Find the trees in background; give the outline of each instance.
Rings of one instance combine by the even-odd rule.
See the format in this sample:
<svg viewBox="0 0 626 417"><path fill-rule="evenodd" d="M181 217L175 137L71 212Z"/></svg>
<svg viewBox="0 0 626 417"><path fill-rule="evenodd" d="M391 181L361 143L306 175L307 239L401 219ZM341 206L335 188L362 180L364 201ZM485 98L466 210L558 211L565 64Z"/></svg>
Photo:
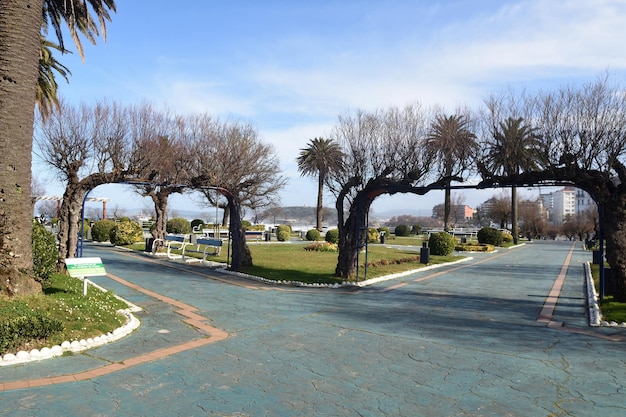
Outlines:
<svg viewBox="0 0 626 417"><path fill-rule="evenodd" d="M315 138L310 140L308 146L300 150L301 151L297 159L298 169L303 176L317 176L318 182L318 189L316 209L316 229L322 232L323 214L323 194L324 184L329 173L333 171L339 171L342 167L343 157L343 153L337 143L331 139Z"/></svg>
<svg viewBox="0 0 626 417"><path fill-rule="evenodd" d="M467 175L474 162L473 157L476 152L477 143L475 134L472 130L469 116L465 114L457 114L446 116L440 113L431 124L425 143L428 152L434 155L432 159L438 176L443 182L445 186L444 209L443 218L445 231L450 230L451 196L450 186L452 181L463 182L462 176Z"/></svg>
<svg viewBox="0 0 626 417"><path fill-rule="evenodd" d="M538 140L534 129L524 123L523 118L514 119L509 117L504 122L500 122L499 127L494 133L495 148L500 150L500 155L505 155L505 157L501 157L500 165L504 167L504 172L511 174L516 174L520 173L522 169L534 169L540 161L540 154ZM518 244L518 203L517 186L511 186L511 218L512 232L514 244Z"/></svg>

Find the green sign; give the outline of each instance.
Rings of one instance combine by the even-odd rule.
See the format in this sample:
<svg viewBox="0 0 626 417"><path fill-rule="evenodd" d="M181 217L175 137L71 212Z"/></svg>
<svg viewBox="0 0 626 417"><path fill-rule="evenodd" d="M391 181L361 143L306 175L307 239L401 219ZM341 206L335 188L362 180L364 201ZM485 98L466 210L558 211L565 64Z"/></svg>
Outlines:
<svg viewBox="0 0 626 417"><path fill-rule="evenodd" d="M92 276L107 275L103 263L99 257L93 257L91 258L67 258L65 261L68 271L71 277L81 277Z"/></svg>

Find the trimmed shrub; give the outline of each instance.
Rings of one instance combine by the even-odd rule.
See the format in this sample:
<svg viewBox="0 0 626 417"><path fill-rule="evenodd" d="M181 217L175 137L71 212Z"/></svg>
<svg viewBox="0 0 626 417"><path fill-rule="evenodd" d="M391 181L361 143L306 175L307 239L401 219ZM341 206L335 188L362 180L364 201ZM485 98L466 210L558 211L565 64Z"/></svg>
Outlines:
<svg viewBox="0 0 626 417"><path fill-rule="evenodd" d="M484 227L478 231L477 236L479 243L490 244L496 246L501 246L503 241L503 237L501 232L497 229L489 227Z"/></svg>
<svg viewBox="0 0 626 417"><path fill-rule="evenodd" d="M191 226L190 222L186 219L182 218L174 218L169 220L166 224L166 232L174 234L187 234L191 233Z"/></svg>
<svg viewBox="0 0 626 417"><path fill-rule="evenodd" d="M454 251L455 247L455 240L453 236L448 233L444 232L432 233L429 239L429 243L430 253L437 256L445 256L450 255Z"/></svg>
<svg viewBox="0 0 626 417"><path fill-rule="evenodd" d="M27 342L44 339L63 330L63 324L58 320L52 318L40 312L32 311L33 312L10 319L3 318L0 322L0 354L16 350L20 348Z"/></svg>
<svg viewBox="0 0 626 417"><path fill-rule="evenodd" d="M193 219L190 224L191 229L194 230L201 230L204 226L205 224L203 220L201 219Z"/></svg>
<svg viewBox="0 0 626 417"><path fill-rule="evenodd" d="M120 222L114 226L111 230L110 235L110 242L115 245L127 245L142 241L143 239L143 231L140 225L136 223L132 222Z"/></svg>
<svg viewBox="0 0 626 417"><path fill-rule="evenodd" d="M418 224L416 224L412 226L411 231L412 234L419 235L422 231L422 226Z"/></svg>
<svg viewBox="0 0 626 417"><path fill-rule="evenodd" d="M49 280L51 276L56 270L56 266L58 258L58 253L56 245L55 235L47 231L43 225L37 222L33 222L32 229L32 244L33 260L35 279L42 284L46 284Z"/></svg>
<svg viewBox="0 0 626 417"><path fill-rule="evenodd" d="M277 231L277 240L283 242L288 241L290 238L290 234L287 230L283 229Z"/></svg>
<svg viewBox="0 0 626 417"><path fill-rule="evenodd" d="M380 227L377 229L379 233L381 232L385 232L385 236L388 238L392 237L391 236L390 228L388 227Z"/></svg>
<svg viewBox="0 0 626 417"><path fill-rule="evenodd" d="M329 243L337 244L338 242L339 233L338 229L331 229L326 232L325 237L325 241Z"/></svg>
<svg viewBox="0 0 626 417"><path fill-rule="evenodd" d="M336 244L331 243L327 242L314 242L308 245L307 245L302 248L306 251L327 252L337 252L338 248Z"/></svg>
<svg viewBox="0 0 626 417"><path fill-rule="evenodd" d="M287 241L290 239L291 231L291 226L287 225L277 225L276 230L277 240L282 242Z"/></svg>
<svg viewBox="0 0 626 417"><path fill-rule="evenodd" d="M246 231L251 230L252 226L252 224L250 221L246 220L241 220L241 225L244 231Z"/></svg>
<svg viewBox="0 0 626 417"><path fill-rule="evenodd" d="M99 221L94 224L91 231L93 240L99 242L104 242L109 241L111 229L116 225L116 221L109 219L104 219Z"/></svg>
<svg viewBox="0 0 626 417"><path fill-rule="evenodd" d="M399 225L395 227L395 235L398 236L406 237L410 235L410 230L409 226L405 225Z"/></svg>
<svg viewBox="0 0 626 417"><path fill-rule="evenodd" d="M508 243L512 243L513 241L513 237L511 233L505 232L501 232L503 240L503 242Z"/></svg>
<svg viewBox="0 0 626 417"><path fill-rule="evenodd" d="M308 230L306 234L306 240L309 241L318 241L321 239L321 235L319 231L316 229L310 229L312 230Z"/></svg>
<svg viewBox="0 0 626 417"><path fill-rule="evenodd" d="M368 233L367 235L368 243L378 243L379 241L379 233L377 229L375 228L368 228Z"/></svg>

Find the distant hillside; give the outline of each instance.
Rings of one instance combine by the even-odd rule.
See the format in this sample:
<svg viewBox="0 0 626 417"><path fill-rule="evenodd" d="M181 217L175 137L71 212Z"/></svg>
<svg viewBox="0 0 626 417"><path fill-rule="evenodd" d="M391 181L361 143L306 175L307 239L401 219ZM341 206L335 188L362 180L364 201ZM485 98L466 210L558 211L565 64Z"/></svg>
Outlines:
<svg viewBox="0 0 626 417"><path fill-rule="evenodd" d="M302 225L307 225L314 226L316 222L316 208L308 206L291 206L289 207L283 207L264 213L264 215L259 217L259 222L268 224L273 223L279 224ZM325 207L323 210L323 225L329 227L335 227L337 223L337 215L335 210L331 208Z"/></svg>

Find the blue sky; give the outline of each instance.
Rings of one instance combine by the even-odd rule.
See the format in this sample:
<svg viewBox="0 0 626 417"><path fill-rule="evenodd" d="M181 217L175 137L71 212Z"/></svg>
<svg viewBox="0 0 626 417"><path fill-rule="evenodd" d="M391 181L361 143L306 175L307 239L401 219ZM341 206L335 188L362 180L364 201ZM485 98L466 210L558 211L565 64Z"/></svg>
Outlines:
<svg viewBox="0 0 626 417"><path fill-rule="evenodd" d="M111 17L106 44L99 40L97 46L85 45L85 63L75 53L59 58L72 72L69 85L60 80L60 94L72 103L89 102L105 98L127 103L151 102L179 112L208 112L219 117L251 122L258 127L261 139L274 145L289 183L281 195L282 205L315 205L316 180L300 177L294 159L311 138L328 135L338 116L358 109L371 109L401 106L418 100L426 106L439 105L452 111L457 105L479 106L488 94L506 88L546 89L592 81L608 69L615 81L623 83L626 75L626 0L548 0L338 1L234 1L187 0L176 4L163 0L118 0L118 12ZM374 213L401 208L426 213L444 198L438 192L424 197L409 196L387 197L374 203ZM92 194L112 198L111 205L125 206L134 195L114 187L97 188ZM466 203L475 206L498 191L467 192ZM47 194L61 194L61 185L53 182L53 175L39 174L47 185ZM189 205L189 198L175 200L175 205ZM74 49L68 37L67 46ZM325 201L332 205L331 195Z"/></svg>

